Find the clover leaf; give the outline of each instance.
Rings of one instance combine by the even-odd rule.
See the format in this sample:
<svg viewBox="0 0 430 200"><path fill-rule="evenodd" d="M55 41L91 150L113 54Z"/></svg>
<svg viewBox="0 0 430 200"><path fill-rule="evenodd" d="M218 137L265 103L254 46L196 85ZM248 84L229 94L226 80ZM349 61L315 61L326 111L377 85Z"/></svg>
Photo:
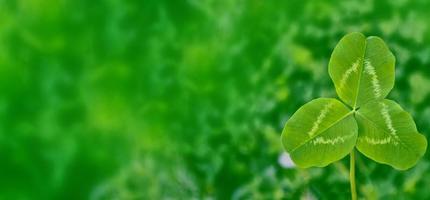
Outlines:
<svg viewBox="0 0 430 200"><path fill-rule="evenodd" d="M379 163L386 164L400 170L404 170L414 166L427 150L427 140L423 135L418 133L416 126L411 116L394 101L385 99L393 87L395 78L395 58L382 39L372 36L366 38L363 34L354 32L343 37L334 49L329 62L329 74L335 86L336 91L341 101L331 98L319 98L307 103L297 110L287 122L283 130L281 138L284 147L298 167L323 167L350 154L351 158L350 169L352 199L356 199L355 184L355 152L354 147L365 156Z"/></svg>
<svg viewBox="0 0 430 200"><path fill-rule="evenodd" d="M323 167L348 155L356 143L358 133L357 124L350 110L342 103L336 99L328 98L319 98L308 103L301 107L287 123L285 127L282 139L285 149L289 152L291 157L295 164L301 167L309 167L314 166Z"/></svg>
<svg viewBox="0 0 430 200"><path fill-rule="evenodd" d="M395 73L394 65L395 63L395 58L383 41L383 40L377 37L373 36L366 38L360 33L351 33L342 38L334 50L329 63L329 74L334 83L338 96L346 103L355 109L372 100L381 100L386 97L394 85Z"/></svg>
<svg viewBox="0 0 430 200"><path fill-rule="evenodd" d="M411 116L405 111L395 102L391 100L384 99L384 100L369 102L356 112L355 117L357 121L359 129L359 134L356 146L358 150L366 156L380 163L384 163L392 166L397 169L407 169L415 165L419 159L423 156L426 150L427 144L426 138L421 134L418 133L416 126Z"/></svg>

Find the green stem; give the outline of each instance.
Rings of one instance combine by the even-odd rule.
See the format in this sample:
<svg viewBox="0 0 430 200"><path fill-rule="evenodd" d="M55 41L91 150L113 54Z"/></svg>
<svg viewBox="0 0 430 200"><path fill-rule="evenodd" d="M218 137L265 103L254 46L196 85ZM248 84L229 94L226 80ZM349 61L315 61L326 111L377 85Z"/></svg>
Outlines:
<svg viewBox="0 0 430 200"><path fill-rule="evenodd" d="M351 196L352 200L356 200L357 198L356 186L355 177L355 149L353 149L350 154L350 178L351 192Z"/></svg>

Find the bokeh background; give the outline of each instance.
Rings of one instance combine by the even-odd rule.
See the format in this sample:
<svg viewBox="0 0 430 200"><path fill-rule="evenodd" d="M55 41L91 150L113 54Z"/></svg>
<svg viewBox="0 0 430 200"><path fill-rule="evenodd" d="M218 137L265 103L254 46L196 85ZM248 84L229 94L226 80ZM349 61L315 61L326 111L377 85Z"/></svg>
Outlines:
<svg viewBox="0 0 430 200"><path fill-rule="evenodd" d="M419 130L428 137L430 133L430 11L430 2L426 0L394 0L384 1L368 0L346 1L297 0L281 1L244 0L0 0L0 199L265 199L349 199L348 157L325 168L297 169L281 148L280 135L286 120L304 103L318 97L336 97L335 91L327 72L328 59L335 45L344 34L354 31L382 37L396 56L396 85L389 98L394 99L413 115ZM357 167L357 180L359 196L365 199L430 199L430 160L428 152L416 167L406 171L399 171L358 156Z"/></svg>

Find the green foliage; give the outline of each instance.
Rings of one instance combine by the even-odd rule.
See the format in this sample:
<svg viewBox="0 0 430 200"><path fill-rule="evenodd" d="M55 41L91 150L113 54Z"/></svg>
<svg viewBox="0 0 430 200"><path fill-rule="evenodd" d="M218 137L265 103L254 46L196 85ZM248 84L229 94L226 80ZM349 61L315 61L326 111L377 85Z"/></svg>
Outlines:
<svg viewBox="0 0 430 200"><path fill-rule="evenodd" d="M357 149L368 157L378 162L390 165L398 169L407 169L415 165L424 154L427 146L426 138L418 133L412 117L393 101L384 99L394 86L394 56L380 38L374 36L366 38L360 33L350 33L343 37L335 48L329 63L329 72L340 98L353 108L349 110L345 105L334 99L318 99L306 104L297 111L286 124L282 134L282 141L285 148L290 154L294 162L300 167L325 166L346 156L357 144Z"/></svg>
<svg viewBox="0 0 430 200"><path fill-rule="evenodd" d="M349 32L358 31L368 35L378 35L386 41L396 58L396 83L388 98L396 101L412 115L420 131L428 138L430 134L430 26L430 0L358 0L344 1L322 0L315 1L209 0L101 0L0 0L0 199L11 200L149 199L259 199L290 200L303 199L340 200L349 199L347 158L329 165L325 168L298 169L292 162L279 140L284 124L300 106L319 97L334 97L336 92L326 70L333 48L342 36ZM430 199L430 157L428 153L412 168L405 172L392 170L390 166L378 164L357 151L356 158L358 194L364 199Z"/></svg>

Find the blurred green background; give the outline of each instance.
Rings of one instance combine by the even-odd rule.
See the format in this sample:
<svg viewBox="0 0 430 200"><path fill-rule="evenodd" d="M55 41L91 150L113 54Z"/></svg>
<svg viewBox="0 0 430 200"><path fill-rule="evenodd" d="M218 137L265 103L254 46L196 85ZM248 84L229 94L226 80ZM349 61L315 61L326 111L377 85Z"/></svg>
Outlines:
<svg viewBox="0 0 430 200"><path fill-rule="evenodd" d="M287 119L305 102L318 97L336 97L335 90L327 72L328 59L335 45L344 34L354 31L382 37L396 56L396 86L389 96L414 115L419 131L428 137L430 133L430 68L430 2L425 0L408 1L404 0L310 1L214 0L0 0L0 199L250 199L349 199L348 158L324 168L296 169L283 151L280 141L281 131ZM399 171L358 156L357 179L359 196L365 199L430 199L430 160L428 152L416 167L406 171Z"/></svg>

